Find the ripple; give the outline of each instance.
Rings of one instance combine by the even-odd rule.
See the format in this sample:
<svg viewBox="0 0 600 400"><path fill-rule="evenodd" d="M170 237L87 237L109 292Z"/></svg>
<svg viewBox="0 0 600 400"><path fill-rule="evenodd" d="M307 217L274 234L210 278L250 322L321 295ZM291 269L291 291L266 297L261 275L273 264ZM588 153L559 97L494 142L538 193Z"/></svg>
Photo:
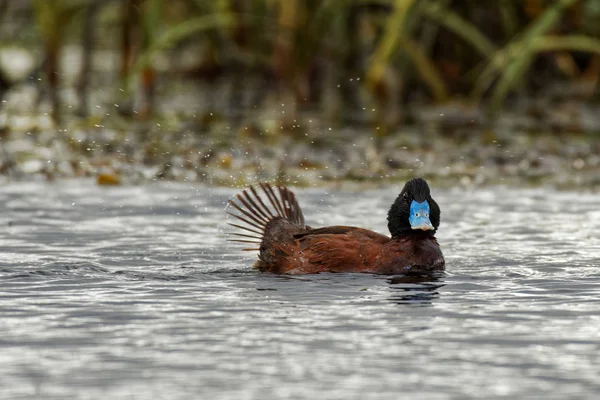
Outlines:
<svg viewBox="0 0 600 400"><path fill-rule="evenodd" d="M434 399L496 397L523 398L595 398L600 388L597 379L600 368L600 281L599 198L592 194L552 191L548 189L516 190L504 187L473 190L433 191L443 213L438 237L447 259L448 271L441 277L422 279L354 274L322 274L299 277L261 274L251 268L256 254L242 253L224 241L226 220L223 211L233 190L170 183L133 187L102 188L86 180L53 184L35 183L6 185L0 188L0 225L6 228L0 231L0 384L5 398L205 398L268 399L273 398L396 399L401 396ZM301 190L297 193L310 225L352 224L386 232L386 213L399 188L345 194L324 189Z"/></svg>

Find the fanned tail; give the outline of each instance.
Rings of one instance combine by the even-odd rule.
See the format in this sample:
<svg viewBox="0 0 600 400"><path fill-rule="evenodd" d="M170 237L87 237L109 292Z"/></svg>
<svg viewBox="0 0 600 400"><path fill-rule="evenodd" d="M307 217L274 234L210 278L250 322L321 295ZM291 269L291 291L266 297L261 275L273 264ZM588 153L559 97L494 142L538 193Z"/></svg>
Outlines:
<svg viewBox="0 0 600 400"><path fill-rule="evenodd" d="M267 224L275 219L281 218L286 220L301 227L305 226L304 216L293 192L287 188L282 186L276 186L274 187L267 183L259 183L258 187L263 190L260 194L254 186L245 189L233 199L229 200L229 204L236 211L227 213L241 221L243 225L230 223L228 224L243 231L243 233L234 232L230 235L235 235L236 239L228 239L229 241L247 244L254 244L256 247L242 249L246 251L259 250L259 247L266 233Z"/></svg>

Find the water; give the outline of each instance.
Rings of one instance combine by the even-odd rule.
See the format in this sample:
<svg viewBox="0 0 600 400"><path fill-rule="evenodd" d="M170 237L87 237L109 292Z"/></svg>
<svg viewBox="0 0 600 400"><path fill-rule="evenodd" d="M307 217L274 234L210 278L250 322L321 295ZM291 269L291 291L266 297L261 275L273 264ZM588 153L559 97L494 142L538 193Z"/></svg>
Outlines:
<svg viewBox="0 0 600 400"><path fill-rule="evenodd" d="M250 399L547 398L596 398L600 387L600 197L590 194L501 188L445 191L433 189L442 210L442 223L438 237L447 258L448 275L435 282L410 283L388 277L356 274L327 274L298 277L275 276L251 271L254 254L244 254L224 243L224 203L235 191L169 183L136 187L103 188L83 180L53 184L31 183L6 185L0 189L0 398L10 399ZM352 224L385 232L385 214L399 187L353 194L314 189L297 191L309 224Z"/></svg>

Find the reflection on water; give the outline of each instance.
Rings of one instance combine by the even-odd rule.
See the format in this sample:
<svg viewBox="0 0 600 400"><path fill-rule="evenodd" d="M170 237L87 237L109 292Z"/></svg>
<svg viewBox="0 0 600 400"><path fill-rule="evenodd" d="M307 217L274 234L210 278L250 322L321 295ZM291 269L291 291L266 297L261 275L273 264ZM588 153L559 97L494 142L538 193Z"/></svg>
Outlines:
<svg viewBox="0 0 600 400"><path fill-rule="evenodd" d="M438 236L449 270L440 277L391 277L362 274L323 274L308 276L279 276L252 271L254 254L243 253L224 242L224 207L233 190L168 183L136 187L103 188L77 180L50 185L40 183L12 184L0 188L0 383L0 399L165 398L264 399L285 398L370 399L425 398L595 398L600 389L600 314L600 199L593 194L499 188L449 191L433 190L442 209L442 223ZM386 212L400 187L384 190L342 194L321 189L297 191L310 225L350 224L386 232Z"/></svg>
<svg viewBox="0 0 600 400"><path fill-rule="evenodd" d="M391 293L390 300L394 303L398 304L419 305L424 306L431 305L433 300L438 298L440 294L438 289L444 286L440 278L412 276L400 276L389 279Z"/></svg>

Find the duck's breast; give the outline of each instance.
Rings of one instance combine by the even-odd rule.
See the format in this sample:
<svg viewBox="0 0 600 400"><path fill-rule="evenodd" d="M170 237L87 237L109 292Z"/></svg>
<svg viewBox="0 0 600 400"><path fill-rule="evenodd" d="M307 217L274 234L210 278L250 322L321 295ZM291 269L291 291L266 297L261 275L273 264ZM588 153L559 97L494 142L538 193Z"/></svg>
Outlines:
<svg viewBox="0 0 600 400"><path fill-rule="evenodd" d="M413 239L408 239L392 240L387 244L377 260L376 265L376 269L378 273L387 274L421 274L444 270L445 266L444 258L440 248L435 238Z"/></svg>

